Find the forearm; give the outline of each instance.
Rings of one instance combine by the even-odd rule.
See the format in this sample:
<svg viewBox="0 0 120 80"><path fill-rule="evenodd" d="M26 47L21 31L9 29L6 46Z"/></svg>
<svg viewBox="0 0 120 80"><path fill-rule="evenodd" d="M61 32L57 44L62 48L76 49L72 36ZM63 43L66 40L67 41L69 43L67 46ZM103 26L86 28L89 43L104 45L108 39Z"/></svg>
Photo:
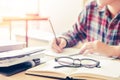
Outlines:
<svg viewBox="0 0 120 80"><path fill-rule="evenodd" d="M67 40L67 44L68 43L66 47L71 47L76 45L79 41L83 42L86 38L86 36L85 31L78 30L78 26L75 27L75 25L73 30L75 31L68 31L68 32L63 34L63 37Z"/></svg>

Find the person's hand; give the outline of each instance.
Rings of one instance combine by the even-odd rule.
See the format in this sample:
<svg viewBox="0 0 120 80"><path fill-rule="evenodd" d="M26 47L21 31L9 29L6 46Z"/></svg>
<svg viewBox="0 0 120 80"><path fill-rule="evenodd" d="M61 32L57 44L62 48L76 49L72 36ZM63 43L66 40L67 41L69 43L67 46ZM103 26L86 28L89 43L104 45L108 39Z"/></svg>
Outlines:
<svg viewBox="0 0 120 80"><path fill-rule="evenodd" d="M81 47L80 52L81 54L85 55L89 53L92 53L90 54L94 53L98 53L103 54L109 56L114 55L111 53L114 53L114 48L113 47L106 44L102 42L97 40L98 41L89 42L83 43L85 44Z"/></svg>
<svg viewBox="0 0 120 80"><path fill-rule="evenodd" d="M58 44L57 43L55 38L51 43L51 46L54 51L58 53L64 52L63 51L64 46L65 47L67 43L65 39L63 38L57 38Z"/></svg>

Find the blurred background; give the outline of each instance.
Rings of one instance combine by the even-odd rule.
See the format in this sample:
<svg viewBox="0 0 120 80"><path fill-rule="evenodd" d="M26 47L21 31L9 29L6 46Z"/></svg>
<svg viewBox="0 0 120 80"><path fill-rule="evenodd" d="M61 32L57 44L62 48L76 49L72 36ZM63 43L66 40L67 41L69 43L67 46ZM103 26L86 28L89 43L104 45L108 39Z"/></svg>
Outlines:
<svg viewBox="0 0 120 80"><path fill-rule="evenodd" d="M23 18L27 16L32 16L33 18L37 16L42 17L46 17L51 19L53 26L57 35L58 35L72 28L72 26L77 19L77 17L87 1L88 0L0 0L0 35L0 40L10 40L8 39L19 41L25 41L26 32L25 30L26 24L25 20L18 20L16 21L14 20L10 22L5 22L3 19L6 17L21 17ZM53 36L50 26L49 22L46 20L29 20L28 23L28 36L31 40L35 39L38 40L49 41ZM12 35L10 39L10 34ZM11 25L11 29L10 28ZM30 40L29 41L30 44ZM11 31L11 34L10 32Z"/></svg>

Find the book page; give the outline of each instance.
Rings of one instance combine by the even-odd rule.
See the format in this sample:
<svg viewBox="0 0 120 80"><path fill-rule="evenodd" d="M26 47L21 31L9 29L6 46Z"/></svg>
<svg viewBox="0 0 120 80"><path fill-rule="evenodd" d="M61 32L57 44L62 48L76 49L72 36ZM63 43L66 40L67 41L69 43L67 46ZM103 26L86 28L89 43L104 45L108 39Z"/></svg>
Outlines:
<svg viewBox="0 0 120 80"><path fill-rule="evenodd" d="M65 67L61 68L55 68L53 67L60 65L58 63L53 60L50 61L44 64L37 66L26 71L27 74L36 74L50 76L59 77L66 78L66 76L68 76L72 74L73 72L77 70L77 68L69 68Z"/></svg>
<svg viewBox="0 0 120 80"><path fill-rule="evenodd" d="M111 77L120 78L120 62L115 60L99 60L100 62L100 66L102 67L98 68L86 68L82 67L80 68L75 72L74 73L74 74L85 73L94 74L104 76Z"/></svg>

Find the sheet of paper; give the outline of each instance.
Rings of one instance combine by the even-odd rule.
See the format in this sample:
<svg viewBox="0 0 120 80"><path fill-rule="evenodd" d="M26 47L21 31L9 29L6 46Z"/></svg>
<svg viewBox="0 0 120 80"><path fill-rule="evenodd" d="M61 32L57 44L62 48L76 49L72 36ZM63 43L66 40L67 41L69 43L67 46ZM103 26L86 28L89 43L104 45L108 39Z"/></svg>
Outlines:
<svg viewBox="0 0 120 80"><path fill-rule="evenodd" d="M65 48L62 53L58 53L54 52L51 48L49 48L43 52L47 55L58 57L63 56L69 56L70 55L79 53L80 49L72 48Z"/></svg>
<svg viewBox="0 0 120 80"><path fill-rule="evenodd" d="M55 57L68 56L74 55L77 59L78 56L78 58L82 56L90 58L89 57L91 58L98 59L102 60L100 59L106 59L104 60L109 59L113 59L113 58L102 55L98 53L90 54L85 55L79 54L80 50L81 49L75 48L65 48L62 53L57 53L52 50L53 49L48 48L44 51L42 52L45 53L47 55L54 56Z"/></svg>

